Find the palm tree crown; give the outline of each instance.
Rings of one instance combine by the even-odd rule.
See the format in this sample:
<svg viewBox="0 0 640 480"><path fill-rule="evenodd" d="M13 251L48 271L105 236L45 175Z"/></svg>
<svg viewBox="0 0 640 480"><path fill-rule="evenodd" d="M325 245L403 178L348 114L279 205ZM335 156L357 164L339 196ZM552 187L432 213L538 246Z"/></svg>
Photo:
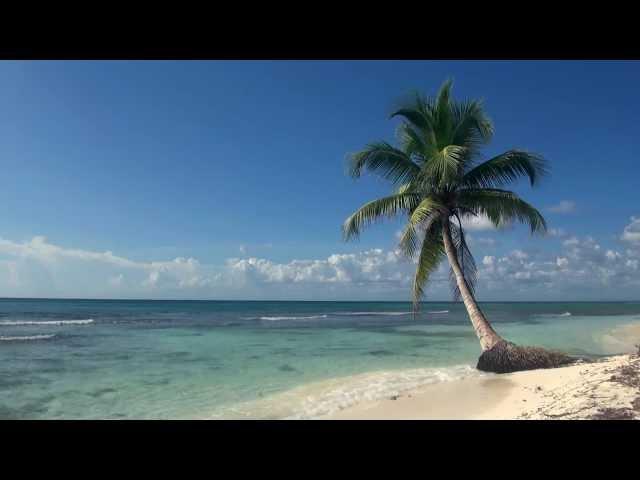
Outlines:
<svg viewBox="0 0 640 480"><path fill-rule="evenodd" d="M540 212L511 191L503 189L505 185L526 176L534 187L547 172L545 160L541 156L521 150L510 150L486 161L481 161L481 147L491 140L494 126L483 110L481 101L456 102L451 97L452 81L445 81L435 98L426 98L418 94L392 113L391 117L401 117L403 121L398 130L399 146L395 147L385 142L372 143L350 157L349 174L358 179L365 169L392 182L395 186L394 194L367 203L350 216L343 225L344 238L348 240L358 236L363 228L377 220L402 214L408 215L399 243L400 250L409 258L418 256L413 288L414 307L417 311L426 282L445 256L446 238L450 238L467 287L473 293L476 276L476 266L466 241L461 219L470 216L486 216L497 228L515 221L529 225L532 233L546 231L546 223ZM455 298L459 300L460 290L452 273L452 286Z"/></svg>

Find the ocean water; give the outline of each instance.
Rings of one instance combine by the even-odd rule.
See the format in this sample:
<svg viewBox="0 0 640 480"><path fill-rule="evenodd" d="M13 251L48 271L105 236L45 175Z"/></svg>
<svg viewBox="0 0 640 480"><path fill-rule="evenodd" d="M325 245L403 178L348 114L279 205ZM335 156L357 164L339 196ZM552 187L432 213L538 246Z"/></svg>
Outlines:
<svg viewBox="0 0 640 480"><path fill-rule="evenodd" d="M461 303L425 303L416 318L410 312L409 302L278 302L44 300L0 299L0 419L139 419L316 418L366 399L382 398L417 386L483 374L473 369L480 348ZM482 308L500 334L515 342L561 349L573 354L596 356L633 351L640 338L633 338L625 325L640 324L640 302L612 303L482 303Z"/></svg>

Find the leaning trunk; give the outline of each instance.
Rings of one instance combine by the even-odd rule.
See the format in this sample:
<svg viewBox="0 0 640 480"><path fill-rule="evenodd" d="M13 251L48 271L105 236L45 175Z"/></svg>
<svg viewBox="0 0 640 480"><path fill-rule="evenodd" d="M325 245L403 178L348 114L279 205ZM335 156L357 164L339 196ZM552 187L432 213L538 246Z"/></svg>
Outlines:
<svg viewBox="0 0 640 480"><path fill-rule="evenodd" d="M447 257L455 276L456 282L470 319L480 343L482 351L477 364L479 370L497 373L506 373L515 371L558 367L575 361L563 353L550 351L537 347L523 347L504 340L494 330L482 312L469 288L459 263L457 251L453 245L448 218L443 221L443 241Z"/></svg>
<svg viewBox="0 0 640 480"><path fill-rule="evenodd" d="M477 303L470 290L467 283L459 263L457 251L453 244L448 221L444 221L443 238L445 250L447 257L455 276L456 282L465 306L480 343L483 352L491 349L498 343L503 340L495 331L487 320Z"/></svg>

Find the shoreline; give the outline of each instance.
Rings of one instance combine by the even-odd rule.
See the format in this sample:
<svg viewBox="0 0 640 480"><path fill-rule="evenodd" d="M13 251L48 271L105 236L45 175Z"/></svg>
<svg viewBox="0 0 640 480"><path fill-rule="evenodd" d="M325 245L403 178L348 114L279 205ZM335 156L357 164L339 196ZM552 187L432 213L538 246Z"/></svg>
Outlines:
<svg viewBox="0 0 640 480"><path fill-rule="evenodd" d="M534 370L505 374L492 374L486 377L475 377L428 385L381 400L365 401L320 418L331 420L439 420L582 419L640 419L640 356L636 354L624 354L604 358L590 363L581 363L559 368Z"/></svg>

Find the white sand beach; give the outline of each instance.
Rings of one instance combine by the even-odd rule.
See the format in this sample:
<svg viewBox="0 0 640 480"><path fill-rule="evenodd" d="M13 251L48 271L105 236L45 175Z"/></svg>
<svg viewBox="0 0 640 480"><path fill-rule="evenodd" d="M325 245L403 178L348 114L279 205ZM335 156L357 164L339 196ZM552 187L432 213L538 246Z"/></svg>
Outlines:
<svg viewBox="0 0 640 480"><path fill-rule="evenodd" d="M388 399L360 403L324 418L333 420L344 419L461 419L583 419L600 418L623 419L640 419L640 357L635 354L612 356L593 363L583 363L561 368L536 370L478 378L472 378L427 386Z"/></svg>

